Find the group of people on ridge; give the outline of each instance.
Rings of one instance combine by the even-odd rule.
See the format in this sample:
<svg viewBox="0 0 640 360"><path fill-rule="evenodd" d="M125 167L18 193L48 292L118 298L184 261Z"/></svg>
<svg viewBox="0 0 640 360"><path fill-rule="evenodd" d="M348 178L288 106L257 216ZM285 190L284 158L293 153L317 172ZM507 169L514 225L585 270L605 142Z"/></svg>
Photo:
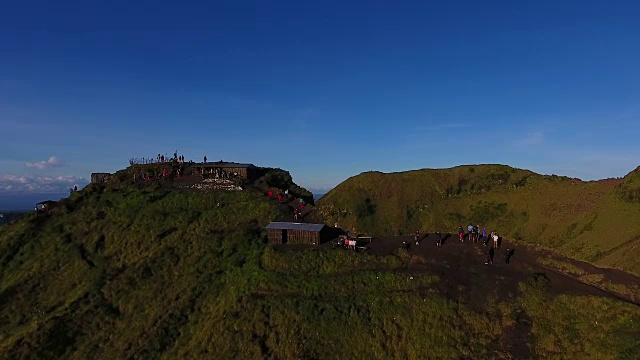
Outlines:
<svg viewBox="0 0 640 360"><path fill-rule="evenodd" d="M485 265L492 264L495 253L500 247L500 237L495 230L488 234L487 233L487 228L483 228L480 232L480 225L474 226L470 224L467 228L466 237L474 243L478 242L483 239L483 245L488 248L485 254L486 258ZM506 265L509 265L510 259L515 250L507 248L505 255L505 261ZM464 243L465 237L465 232L463 227L460 225L458 229L459 241ZM436 246L438 247L442 247L444 239L439 231L437 231ZM420 245L420 231L416 230L414 234L415 246ZM408 249L409 243L403 242L404 246Z"/></svg>
<svg viewBox="0 0 640 360"><path fill-rule="evenodd" d="M499 247L499 237L498 233L494 230L487 237L487 228L483 228L482 232L480 232L480 225L474 226L470 224L467 228L467 239L475 243L479 241L484 237L483 245L486 246L488 245L489 241L493 241L492 246L493 248L498 249ZM458 229L459 241L464 243L465 235L464 228L460 225Z"/></svg>

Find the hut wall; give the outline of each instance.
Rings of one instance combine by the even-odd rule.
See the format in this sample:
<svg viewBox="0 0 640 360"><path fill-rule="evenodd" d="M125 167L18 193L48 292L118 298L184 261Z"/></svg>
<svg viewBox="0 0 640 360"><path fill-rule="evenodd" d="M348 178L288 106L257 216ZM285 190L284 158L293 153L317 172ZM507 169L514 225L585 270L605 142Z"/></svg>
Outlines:
<svg viewBox="0 0 640 360"><path fill-rule="evenodd" d="M240 168L226 167L221 169L223 169L223 170L231 173L232 174L237 173L239 177L244 178L248 178L247 169L248 168Z"/></svg>
<svg viewBox="0 0 640 360"><path fill-rule="evenodd" d="M91 176L91 183L104 183L108 181L111 174L107 173L93 173Z"/></svg>
<svg viewBox="0 0 640 360"><path fill-rule="evenodd" d="M283 230L277 229L267 229L268 231L268 239L270 243L273 243L278 244L282 243L282 234Z"/></svg>
<svg viewBox="0 0 640 360"><path fill-rule="evenodd" d="M288 242L290 243L319 244L320 237L320 233L316 232L301 230L288 230Z"/></svg>

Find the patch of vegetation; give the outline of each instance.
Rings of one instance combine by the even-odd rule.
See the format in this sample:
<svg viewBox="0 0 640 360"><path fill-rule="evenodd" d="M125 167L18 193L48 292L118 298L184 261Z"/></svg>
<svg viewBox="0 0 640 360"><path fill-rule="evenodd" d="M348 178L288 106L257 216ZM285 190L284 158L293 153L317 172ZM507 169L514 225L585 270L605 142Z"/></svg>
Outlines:
<svg viewBox="0 0 640 360"><path fill-rule="evenodd" d="M499 220L506 215L508 210L506 203L492 203L480 202L477 204L472 204L470 208L470 212L468 218L480 223L484 224Z"/></svg>
<svg viewBox="0 0 640 360"><path fill-rule="evenodd" d="M633 203L640 203L640 166L626 176L621 183L616 186L616 193L619 197L625 201Z"/></svg>
<svg viewBox="0 0 640 360"><path fill-rule="evenodd" d="M287 171L281 169L267 168L263 168L261 171L263 175L258 181L258 184L263 184L268 188L275 188L280 189L283 191L289 189L289 194L297 198L302 198L307 204L313 204L314 201L312 193L294 183L290 173Z"/></svg>
<svg viewBox="0 0 640 360"><path fill-rule="evenodd" d="M555 297L551 295L544 277L539 276L526 283L520 284L520 305L532 319L532 333L536 339L530 346L539 358L573 359L578 358L619 358L632 359L640 354L640 333L637 324L640 319L636 306L601 297L587 297L560 295Z"/></svg>

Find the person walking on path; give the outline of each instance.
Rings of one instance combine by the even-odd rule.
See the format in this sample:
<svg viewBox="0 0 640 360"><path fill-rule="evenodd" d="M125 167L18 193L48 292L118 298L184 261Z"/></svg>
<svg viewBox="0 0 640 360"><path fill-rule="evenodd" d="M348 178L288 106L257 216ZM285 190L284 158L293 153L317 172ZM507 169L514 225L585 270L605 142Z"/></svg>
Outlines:
<svg viewBox="0 0 640 360"><path fill-rule="evenodd" d="M460 242L464 242L464 231L462 226L459 226L458 230L459 236L459 240Z"/></svg>
<svg viewBox="0 0 640 360"><path fill-rule="evenodd" d="M510 259L514 252L514 250L512 249L507 248L506 250L505 259L505 265L508 266L510 262Z"/></svg>
<svg viewBox="0 0 640 360"><path fill-rule="evenodd" d="M467 227L468 233L468 240L473 240L473 229L474 229L472 225L471 224Z"/></svg>
<svg viewBox="0 0 640 360"><path fill-rule="evenodd" d="M438 248L442 247L442 237L440 231L437 231L436 233L437 237L436 244Z"/></svg>
<svg viewBox="0 0 640 360"><path fill-rule="evenodd" d="M498 249L499 236L498 236L497 232L494 231L492 236L493 240L493 247L494 249Z"/></svg>
<svg viewBox="0 0 640 360"><path fill-rule="evenodd" d="M487 231L486 226L483 230L482 234L483 240L484 238L483 245L486 246L487 244Z"/></svg>
<svg viewBox="0 0 640 360"><path fill-rule="evenodd" d="M415 234L415 242L416 246L419 245L420 234L418 229L417 231L416 229Z"/></svg>
<svg viewBox="0 0 640 360"><path fill-rule="evenodd" d="M485 253L485 265L489 265L491 262L491 258L489 250L488 249Z"/></svg>

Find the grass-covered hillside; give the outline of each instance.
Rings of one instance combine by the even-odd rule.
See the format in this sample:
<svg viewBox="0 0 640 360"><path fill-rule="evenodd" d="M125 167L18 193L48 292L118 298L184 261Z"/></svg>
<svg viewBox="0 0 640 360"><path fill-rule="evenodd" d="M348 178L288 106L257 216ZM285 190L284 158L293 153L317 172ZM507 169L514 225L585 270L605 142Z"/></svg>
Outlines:
<svg viewBox="0 0 640 360"><path fill-rule="evenodd" d="M160 185L146 186L124 184L90 186L62 201L49 218L30 216L0 227L0 359L442 359L512 359L545 358L636 359L640 352L640 315L637 306L611 297L575 293L538 275L527 278L528 265L515 262L513 267L478 268L474 254L470 264L449 269L465 273L450 277L446 272L429 270L428 260L400 251L392 255L377 255L337 249L317 250L267 246L262 228L270 221L289 216L282 208L254 189L233 192L181 190ZM455 283L454 278L470 279L473 291L467 292L466 284ZM445 248L453 258L459 253L455 248ZM469 300L468 295L486 296ZM474 248L462 248L473 255Z"/></svg>
<svg viewBox="0 0 640 360"><path fill-rule="evenodd" d="M640 200L640 169L621 180L609 180L589 182L558 176L546 176L502 165L457 166L449 169L428 169L387 174L376 172L363 173L347 180L319 200L319 208L327 221L359 232L394 235L411 233L417 229L427 232L436 230L455 232L459 225L480 224L505 236L559 250L564 254L600 265L619 268L640 274Z"/></svg>

